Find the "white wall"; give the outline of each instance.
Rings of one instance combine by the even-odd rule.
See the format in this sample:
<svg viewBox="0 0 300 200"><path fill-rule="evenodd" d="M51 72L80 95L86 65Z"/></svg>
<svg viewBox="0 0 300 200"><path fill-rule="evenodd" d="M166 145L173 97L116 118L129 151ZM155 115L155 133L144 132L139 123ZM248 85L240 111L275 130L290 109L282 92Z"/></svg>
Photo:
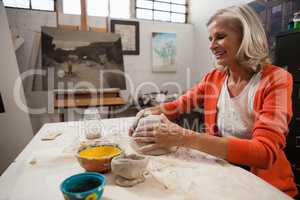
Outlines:
<svg viewBox="0 0 300 200"><path fill-rule="evenodd" d="M189 72L193 69L194 51L194 29L192 25L188 24L175 24L158 22L140 21L140 56L125 56L125 72L129 74L133 79L133 81L136 87L142 83L150 81L160 86L168 82L175 82L184 90L190 86L187 83L187 76L190 76ZM177 35L176 41L177 47L177 69L176 73L152 73L151 40L151 36L152 32L175 32ZM161 87L166 88L171 92L178 92L173 85L168 87ZM145 88L145 92L150 91Z"/></svg>
<svg viewBox="0 0 300 200"><path fill-rule="evenodd" d="M22 111L17 105L13 89L15 85L15 81L19 75L19 71L15 54L9 29L6 15L4 7L2 2L0 2L0 45L0 67L1 71L0 76L0 91L2 95L3 101L5 108L5 113L0 113L0 175L6 167L10 164L25 146L29 141L33 135L29 117L27 113ZM26 104L24 97L23 88L21 88L20 95L22 101Z"/></svg>
<svg viewBox="0 0 300 200"><path fill-rule="evenodd" d="M127 80L127 91L122 91L123 95L127 98L129 93L136 93L136 90L141 83L152 82L163 89L168 89L171 93L178 92L175 86L169 86L161 87L164 83L173 81L180 86L181 90L184 90L190 87L190 82L194 83L196 81L187 81L188 73L193 70L194 58L194 27L190 24L175 24L160 22L144 21L140 19L140 55L124 55L124 63L125 71L129 76L133 85L133 89ZM56 26L56 16L54 12L46 12L7 8L8 19L11 28L16 30L25 39L25 43L17 52L18 61L20 65L20 71L23 72L28 69L33 68L29 64L32 49L34 34L40 31L40 26ZM152 32L172 32L177 34L177 73L152 73L151 48L151 36ZM34 107L38 107L47 105L47 95L44 93L25 91L28 98L28 103ZM80 19L78 16L60 14L60 24L79 25ZM105 23L105 19L98 17L90 17L89 19L91 26L103 26ZM35 130L39 129L42 123L47 122L47 120L40 119L43 118L39 115L37 116L32 116L33 125ZM143 93L148 92L155 91L153 87L147 85L141 88Z"/></svg>
<svg viewBox="0 0 300 200"><path fill-rule="evenodd" d="M210 52L209 47L208 33L207 29L206 24L210 17L219 9L228 7L233 5L237 5L247 3L253 0L190 0L190 19L191 23L195 25L195 44L196 48L195 51L196 53L194 66L195 64L196 68L193 74L193 80L199 80L209 71L214 67L214 60L213 56Z"/></svg>

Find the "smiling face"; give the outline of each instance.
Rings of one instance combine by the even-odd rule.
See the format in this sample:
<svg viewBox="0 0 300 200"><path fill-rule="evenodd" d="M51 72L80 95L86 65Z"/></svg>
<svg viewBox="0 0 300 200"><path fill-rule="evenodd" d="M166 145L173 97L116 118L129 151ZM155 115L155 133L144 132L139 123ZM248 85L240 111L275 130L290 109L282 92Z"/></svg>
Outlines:
<svg viewBox="0 0 300 200"><path fill-rule="evenodd" d="M213 54L214 54L217 61L218 65L227 66L229 66L237 64L237 60L236 56L240 46L242 37L241 31L238 30L238 28L233 26L230 22L218 19L214 19L208 26L209 34L209 39L211 43L210 48Z"/></svg>

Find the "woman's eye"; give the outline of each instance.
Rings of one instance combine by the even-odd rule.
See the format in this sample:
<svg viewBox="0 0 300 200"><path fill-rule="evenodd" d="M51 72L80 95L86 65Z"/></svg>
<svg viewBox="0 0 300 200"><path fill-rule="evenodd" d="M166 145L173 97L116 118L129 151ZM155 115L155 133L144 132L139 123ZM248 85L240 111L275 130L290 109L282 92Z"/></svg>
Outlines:
<svg viewBox="0 0 300 200"><path fill-rule="evenodd" d="M219 35L215 35L215 37L209 37L209 41L212 42L214 40L220 40L225 38L227 36L223 34Z"/></svg>
<svg viewBox="0 0 300 200"><path fill-rule="evenodd" d="M218 39L223 39L227 36L223 35L219 35L215 38Z"/></svg>

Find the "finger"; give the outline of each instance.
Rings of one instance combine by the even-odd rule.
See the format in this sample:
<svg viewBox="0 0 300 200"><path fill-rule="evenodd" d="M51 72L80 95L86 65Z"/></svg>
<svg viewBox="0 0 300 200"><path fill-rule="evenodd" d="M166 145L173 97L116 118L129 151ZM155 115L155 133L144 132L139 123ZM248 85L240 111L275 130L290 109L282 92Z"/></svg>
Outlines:
<svg viewBox="0 0 300 200"><path fill-rule="evenodd" d="M139 120L139 119L140 118L136 117L133 122L131 126L131 128L135 129L137 127Z"/></svg>
<svg viewBox="0 0 300 200"><path fill-rule="evenodd" d="M140 143L153 143L157 140L153 137L135 137L134 140L135 142Z"/></svg>
<svg viewBox="0 0 300 200"><path fill-rule="evenodd" d="M137 132L135 131L132 136L135 137L154 137L155 133L155 131L143 131Z"/></svg>
<svg viewBox="0 0 300 200"><path fill-rule="evenodd" d="M140 148L139 151L141 151L141 152L146 154L148 152L159 148L161 147L157 144L156 143L152 144L146 145Z"/></svg>
<svg viewBox="0 0 300 200"><path fill-rule="evenodd" d="M160 114L161 121L164 123L170 122L169 121L169 120L166 116L166 114L165 116L162 112L162 114Z"/></svg>
<svg viewBox="0 0 300 200"><path fill-rule="evenodd" d="M144 110L142 110L138 113L137 114L134 121L132 125L133 128L134 126L134 130L136 128L140 120L143 116Z"/></svg>
<svg viewBox="0 0 300 200"><path fill-rule="evenodd" d="M132 135L134 131L134 130L131 126L128 130L128 131L129 136L133 136Z"/></svg>
<svg viewBox="0 0 300 200"><path fill-rule="evenodd" d="M151 115L152 114L151 110L147 110L145 111L143 116L145 117Z"/></svg>
<svg viewBox="0 0 300 200"><path fill-rule="evenodd" d="M151 131L156 129L160 126L159 125L158 123L154 124L142 125L138 127L137 127L135 131L137 132L144 131Z"/></svg>
<svg viewBox="0 0 300 200"><path fill-rule="evenodd" d="M145 110L140 110L142 111L139 111L136 115L137 118L141 118L144 114Z"/></svg>
<svg viewBox="0 0 300 200"><path fill-rule="evenodd" d="M161 123L160 127L159 125L159 130L162 132L168 132L169 130L169 128L167 124L163 123Z"/></svg>

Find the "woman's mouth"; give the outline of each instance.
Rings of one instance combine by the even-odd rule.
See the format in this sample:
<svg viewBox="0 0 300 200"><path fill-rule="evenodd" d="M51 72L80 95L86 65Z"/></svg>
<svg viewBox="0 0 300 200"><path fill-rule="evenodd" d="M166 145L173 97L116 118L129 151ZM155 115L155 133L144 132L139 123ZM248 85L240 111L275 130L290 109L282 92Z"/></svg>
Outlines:
<svg viewBox="0 0 300 200"><path fill-rule="evenodd" d="M226 51L217 51L213 54L215 54L216 59L220 59L222 56L226 54Z"/></svg>

